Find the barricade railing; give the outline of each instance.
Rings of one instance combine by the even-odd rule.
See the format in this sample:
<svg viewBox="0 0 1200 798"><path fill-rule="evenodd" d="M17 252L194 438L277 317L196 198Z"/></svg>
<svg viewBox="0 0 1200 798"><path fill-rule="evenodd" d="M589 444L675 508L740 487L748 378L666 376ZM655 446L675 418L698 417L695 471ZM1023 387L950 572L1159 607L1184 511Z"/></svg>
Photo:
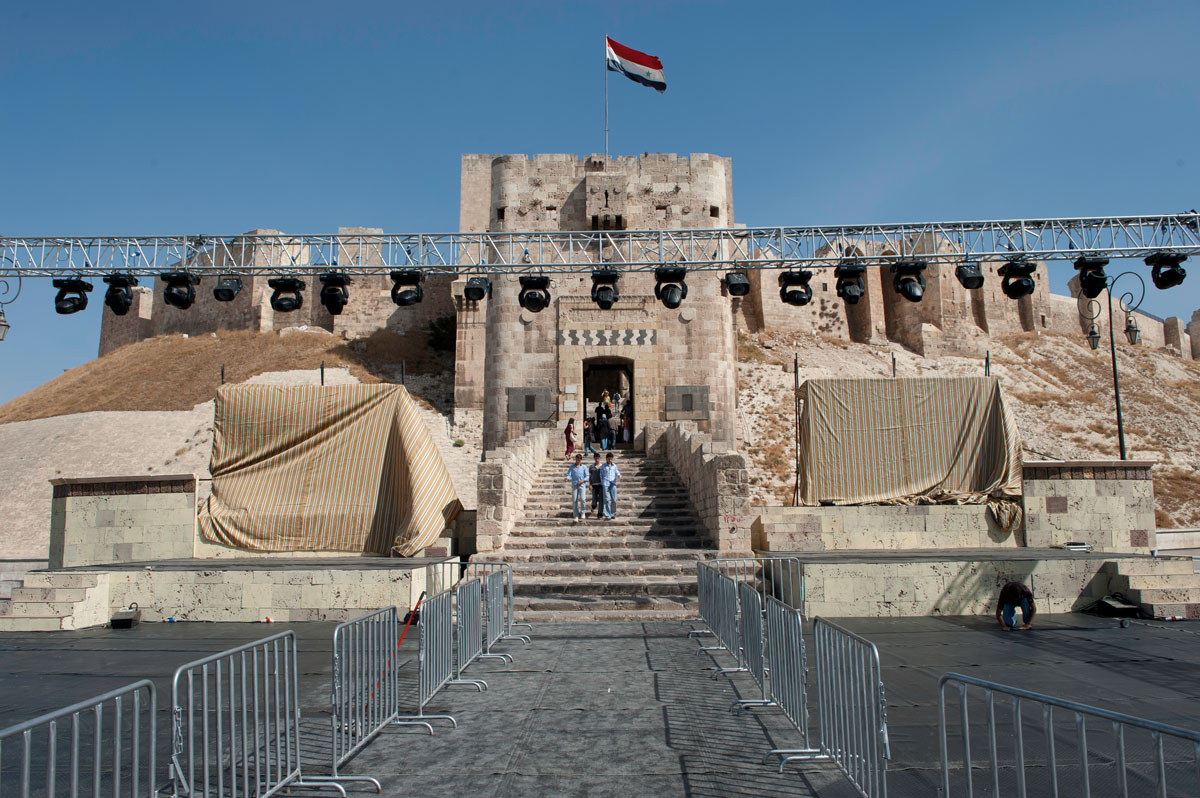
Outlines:
<svg viewBox="0 0 1200 798"><path fill-rule="evenodd" d="M301 766L299 686L295 632L287 631L188 663L175 670L172 686L173 722L171 776L174 798L205 796L254 796L266 798L292 786L334 790L344 796L345 790L334 780L313 781L304 779Z"/></svg>
<svg viewBox="0 0 1200 798"><path fill-rule="evenodd" d="M821 752L832 759L863 795L873 798L886 796L886 773L890 752L886 721L886 705L878 650L870 641L818 616L813 622ZM784 758L780 768L790 759L809 758L802 755Z"/></svg>
<svg viewBox="0 0 1200 798"><path fill-rule="evenodd" d="M331 762L331 777L339 781L358 781L370 783L382 791L377 779L361 776L341 776L338 769L373 740L382 730L395 721L399 711L398 658L398 609L393 606L372 612L350 621L339 624L334 630L332 648L331 723L332 727ZM319 776L310 776L310 780L324 780Z"/></svg>
<svg viewBox="0 0 1200 798"><path fill-rule="evenodd" d="M516 634L514 630L518 626L532 629L532 624L516 621L514 606L514 574L511 564L502 562L472 561L465 564L468 574L477 574L482 580L498 569L504 573L506 596L505 630L501 639L515 639L527 644L531 641L528 636Z"/></svg>
<svg viewBox="0 0 1200 798"><path fill-rule="evenodd" d="M449 558L426 564L424 568L424 579L425 583L422 588L428 596L432 596L454 588L462 577L462 562L455 558Z"/></svg>
<svg viewBox="0 0 1200 798"><path fill-rule="evenodd" d="M750 706L768 706L774 703L768 694L768 685L765 658L765 647L763 623L762 598L755 586L748 582L739 582L737 586L740 605L740 639L743 665L759 688L760 694L758 698L734 700L731 709L737 711ZM771 679L776 678L773 669Z"/></svg>
<svg viewBox="0 0 1200 798"><path fill-rule="evenodd" d="M706 561L720 574L738 582L752 583L759 592L763 603L771 595L788 605L803 612L804 588L803 572L799 558L792 556L775 557L723 558Z"/></svg>
<svg viewBox="0 0 1200 798"><path fill-rule="evenodd" d="M416 699L416 714L397 716L397 722L424 724L432 731L429 720L447 720L456 728L458 722L449 714L425 714L425 707L441 688L451 681L454 674L453 641L453 608L454 590L447 589L423 599L420 603L417 624L419 634L418 655L418 687Z"/></svg>
<svg viewBox="0 0 1200 798"><path fill-rule="evenodd" d="M484 653L479 657L499 659L511 662L512 658L507 654L492 651L492 647L504 637L506 625L505 615L506 592L504 579L505 575L502 570L494 570L484 578L483 593L485 617Z"/></svg>
<svg viewBox="0 0 1200 798"><path fill-rule="evenodd" d="M1010 795L1091 796L1093 782L1103 795L1152 795L1159 798L1200 795L1200 733L1083 704L950 672L939 680L939 729L943 796ZM958 715L961 772L952 780L948 717ZM978 701L984 720L971 725L970 703ZM948 706L947 693L957 698L957 712ZM984 771L983 784L976 784L974 770ZM983 762L977 765L973 752L983 749ZM973 735L981 744L972 745Z"/></svg>
<svg viewBox="0 0 1200 798"><path fill-rule="evenodd" d="M697 653L712 651L726 651L734 657L737 664L733 667L717 668L712 675L713 679L720 674L743 671L741 644L738 629L739 604L737 584L730 578L721 574L707 562L700 562L698 566L698 579L703 579L706 584L705 591L708 595L708 610L710 617L706 622L710 627L715 639L715 645L706 646L702 645L698 648Z"/></svg>
<svg viewBox="0 0 1200 798"><path fill-rule="evenodd" d="M789 606L772 596L767 598L765 610L766 638L770 667L769 698L780 709L801 735L804 747L797 749L773 749L763 756L764 764L774 756L790 759L825 759L820 749L813 746L810 739L807 664L806 650L803 633L803 616L800 611Z"/></svg>
<svg viewBox="0 0 1200 798"><path fill-rule="evenodd" d="M705 628L689 630L688 637L703 636L701 635L713 636L712 627L715 617L714 595L712 585L717 573L715 569L705 567L705 561L699 559L696 566L697 570L697 590L699 619L684 619L680 622L686 625L693 624L698 620L703 624Z"/></svg>
<svg viewBox="0 0 1200 798"><path fill-rule="evenodd" d="M157 763L157 693L149 679L140 681L15 725L0 731L0 795L27 798L35 794L43 794L51 798L63 792L74 798L79 795L139 798L156 795Z"/></svg>
<svg viewBox="0 0 1200 798"><path fill-rule="evenodd" d="M483 654L482 601L481 581L476 577L459 583L456 593L455 606L456 617L455 634L456 661L455 676L450 683L475 685L480 691L487 689L486 681L475 679L463 679L463 670Z"/></svg>

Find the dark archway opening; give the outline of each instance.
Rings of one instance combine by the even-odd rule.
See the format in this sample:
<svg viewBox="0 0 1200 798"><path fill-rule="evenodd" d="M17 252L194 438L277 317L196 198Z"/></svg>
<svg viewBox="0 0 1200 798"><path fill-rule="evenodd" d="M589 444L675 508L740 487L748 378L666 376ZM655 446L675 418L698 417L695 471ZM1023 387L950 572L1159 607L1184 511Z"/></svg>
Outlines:
<svg viewBox="0 0 1200 798"><path fill-rule="evenodd" d="M597 411L606 390L609 396L609 424L616 433L614 449L631 449L633 445L634 415L635 410L633 401L634 375L633 361L625 358L603 357L586 360L583 364L583 404L586 415L595 423L597 416ZM602 451L600 444L592 443L595 449ZM621 396L619 403L613 400L617 395ZM628 441L625 432L629 430Z"/></svg>

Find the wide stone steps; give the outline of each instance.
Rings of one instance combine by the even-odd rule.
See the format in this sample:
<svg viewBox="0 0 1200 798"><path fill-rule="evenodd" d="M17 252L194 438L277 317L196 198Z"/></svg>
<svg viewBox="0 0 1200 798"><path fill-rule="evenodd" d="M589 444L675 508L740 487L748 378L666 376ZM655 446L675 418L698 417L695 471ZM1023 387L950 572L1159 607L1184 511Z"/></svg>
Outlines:
<svg viewBox="0 0 1200 798"><path fill-rule="evenodd" d="M691 619L698 616L698 601L693 597L676 597L649 595L627 596L556 595L544 597L514 596L514 608L520 620L533 623L617 620L641 620L646 621Z"/></svg>
<svg viewBox="0 0 1200 798"><path fill-rule="evenodd" d="M694 562L679 560L639 560L597 562L591 561L510 562L514 573L514 578L532 582L534 578L546 576L573 578L571 579L615 576L622 577L657 576L694 578L695 570Z"/></svg>
<svg viewBox="0 0 1200 798"><path fill-rule="evenodd" d="M52 572L35 572L24 575L21 586L13 588L11 598L0 601L0 631L55 631L75 627L73 619L78 605L87 599L89 590L98 586L98 578L93 574Z"/></svg>
<svg viewBox="0 0 1200 798"><path fill-rule="evenodd" d="M545 563L568 562L599 563L634 561L638 562L677 561L685 563L694 570L696 560L716 556L716 552L697 548L683 549L674 548L638 549L621 548L577 550L574 546L564 545L559 548L542 547L529 549L514 549L505 553L505 561L515 566L519 563Z"/></svg>
<svg viewBox="0 0 1200 798"><path fill-rule="evenodd" d="M1145 615L1156 618L1173 618L1200 619L1200 573L1195 573L1190 558L1182 557L1160 558L1117 561L1115 573L1110 578L1109 591L1122 593L1128 600L1139 605Z"/></svg>
<svg viewBox="0 0 1200 798"><path fill-rule="evenodd" d="M705 544L700 537L689 535L664 535L644 536L623 534L618 536L604 536L600 533L590 536L575 535L569 537L557 534L554 530L547 530L545 535L524 534L519 537L510 537L505 546L505 552L526 549L567 549L578 552L585 552L590 549L701 549Z"/></svg>

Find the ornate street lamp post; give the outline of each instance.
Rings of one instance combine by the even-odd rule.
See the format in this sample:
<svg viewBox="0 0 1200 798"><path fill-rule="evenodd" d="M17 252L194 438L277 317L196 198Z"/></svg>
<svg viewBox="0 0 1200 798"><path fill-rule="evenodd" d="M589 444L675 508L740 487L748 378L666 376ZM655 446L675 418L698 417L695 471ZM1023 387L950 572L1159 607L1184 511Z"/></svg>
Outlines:
<svg viewBox="0 0 1200 798"><path fill-rule="evenodd" d="M1091 349L1098 350L1101 337L1096 322L1102 311L1101 303L1094 298L1102 291L1107 291L1108 324L1119 447L1121 460L1127 460L1115 343L1114 325L1112 321L1113 309L1112 294L1115 283L1129 275L1138 280L1136 299L1133 288L1121 295L1118 302L1120 308L1125 314L1125 333L1130 345L1137 345L1140 339L1140 330L1132 314L1144 299L1145 289L1144 279L1135 272L1129 271L1110 277L1105 276L1101 266L1093 269L1091 279L1096 286L1103 285L1100 291L1090 292L1086 287L1088 275L1083 273L1085 288L1080 298L1087 298L1086 303L1081 303L1080 316L1091 323L1087 337Z"/></svg>
<svg viewBox="0 0 1200 798"><path fill-rule="evenodd" d="M19 273L15 275L15 289L12 284L7 278L0 278L0 341L4 340L8 331L11 326L7 321L4 312L4 306L15 301L21 290L21 278ZM16 266L15 262L6 256L0 256L0 257Z"/></svg>

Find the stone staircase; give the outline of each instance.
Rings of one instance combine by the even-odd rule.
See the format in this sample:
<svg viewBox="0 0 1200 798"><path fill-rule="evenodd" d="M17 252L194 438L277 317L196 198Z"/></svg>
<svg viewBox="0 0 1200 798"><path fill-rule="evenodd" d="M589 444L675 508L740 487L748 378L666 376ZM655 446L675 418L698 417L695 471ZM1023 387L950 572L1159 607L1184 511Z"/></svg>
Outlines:
<svg viewBox="0 0 1200 798"><path fill-rule="evenodd" d="M621 472L616 518L611 521L590 517L573 525L569 487L564 481L568 463L565 459L552 459L541 468L527 501L523 520L516 525L498 555L514 568L514 601L518 619L530 622L608 620L654 620L691 618L697 616L695 561L717 555L704 541L701 525L693 513L686 489L666 459L645 458L644 454L619 450L616 459Z"/></svg>
<svg viewBox="0 0 1200 798"><path fill-rule="evenodd" d="M108 620L108 575L100 573L53 571L30 573L23 577L21 586L14 588L9 599L0 600L0 631L50 631L79 629L105 624Z"/></svg>
<svg viewBox="0 0 1200 798"><path fill-rule="evenodd" d="M1156 559L1120 560L1110 564L1109 592L1121 592L1130 602L1138 604L1146 615L1156 618L1173 618L1200 620L1200 573L1196 573L1191 559L1187 557L1161 557Z"/></svg>

